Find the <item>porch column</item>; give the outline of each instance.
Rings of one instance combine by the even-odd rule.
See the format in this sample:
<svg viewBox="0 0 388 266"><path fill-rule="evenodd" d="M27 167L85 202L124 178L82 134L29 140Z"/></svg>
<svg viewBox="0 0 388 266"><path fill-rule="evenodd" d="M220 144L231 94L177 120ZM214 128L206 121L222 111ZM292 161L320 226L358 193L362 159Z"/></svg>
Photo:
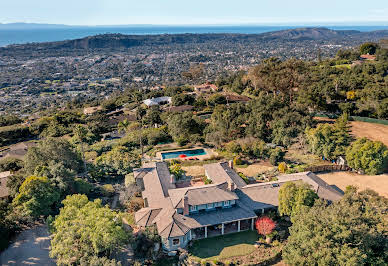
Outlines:
<svg viewBox="0 0 388 266"><path fill-rule="evenodd" d="M189 233L189 240L192 240L192 230L190 230Z"/></svg>
<svg viewBox="0 0 388 266"><path fill-rule="evenodd" d="M252 218L251 221L251 230L254 230L254 218Z"/></svg>
<svg viewBox="0 0 388 266"><path fill-rule="evenodd" d="M207 238L207 226L205 226L205 238Z"/></svg>
<svg viewBox="0 0 388 266"><path fill-rule="evenodd" d="M264 214L264 209L262 209L262 214Z"/></svg>
<svg viewBox="0 0 388 266"><path fill-rule="evenodd" d="M222 223L222 235L224 235L224 223Z"/></svg>
<svg viewBox="0 0 388 266"><path fill-rule="evenodd" d="M240 232L240 220L238 220L238 232Z"/></svg>

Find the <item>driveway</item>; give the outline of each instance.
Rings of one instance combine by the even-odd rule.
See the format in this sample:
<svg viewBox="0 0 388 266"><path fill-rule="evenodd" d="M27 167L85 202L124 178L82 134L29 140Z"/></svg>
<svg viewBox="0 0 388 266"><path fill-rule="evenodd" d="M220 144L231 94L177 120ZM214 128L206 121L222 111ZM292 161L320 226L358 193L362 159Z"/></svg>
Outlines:
<svg viewBox="0 0 388 266"><path fill-rule="evenodd" d="M4 251L0 255L0 265L6 266L7 265L56 265L54 260L49 258L49 254L50 240L48 231L46 225L39 225L32 229L26 230L19 234L10 246Z"/></svg>

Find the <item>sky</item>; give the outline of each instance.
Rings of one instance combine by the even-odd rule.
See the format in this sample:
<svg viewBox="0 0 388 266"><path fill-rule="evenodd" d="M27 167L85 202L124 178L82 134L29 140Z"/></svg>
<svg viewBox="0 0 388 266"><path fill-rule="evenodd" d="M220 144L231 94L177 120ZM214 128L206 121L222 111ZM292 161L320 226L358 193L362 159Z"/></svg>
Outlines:
<svg viewBox="0 0 388 266"><path fill-rule="evenodd" d="M20 22L77 25L116 25L139 24L184 25L195 25L199 24L212 25L216 24L227 25L258 24L277 25L290 25L339 24L360 25L364 24L373 25L388 25L388 0L256 0L113 0L0 0L0 23L9 23Z"/></svg>

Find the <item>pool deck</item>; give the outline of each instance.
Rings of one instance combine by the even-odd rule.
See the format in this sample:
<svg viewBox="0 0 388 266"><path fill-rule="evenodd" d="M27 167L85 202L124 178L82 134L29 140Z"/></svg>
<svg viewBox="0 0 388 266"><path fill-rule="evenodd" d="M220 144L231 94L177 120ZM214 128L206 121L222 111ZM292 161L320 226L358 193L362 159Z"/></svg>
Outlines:
<svg viewBox="0 0 388 266"><path fill-rule="evenodd" d="M175 160L188 160L191 158L197 158L200 160L202 160L212 158L210 157L217 154L210 149L209 149L199 146L197 147L190 148L186 149L180 149L157 152L156 155L156 157L162 161ZM201 149L205 150L206 154L204 155L200 155L190 156L183 158L178 158L180 157L168 159L163 159L162 154L166 153L177 152L193 150L198 150L196 149Z"/></svg>

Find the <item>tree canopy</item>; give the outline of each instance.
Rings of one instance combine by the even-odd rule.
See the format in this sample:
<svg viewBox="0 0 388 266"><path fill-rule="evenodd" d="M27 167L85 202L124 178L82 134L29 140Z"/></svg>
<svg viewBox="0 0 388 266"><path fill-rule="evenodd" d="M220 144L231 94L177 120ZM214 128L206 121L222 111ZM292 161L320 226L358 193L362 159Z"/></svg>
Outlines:
<svg viewBox="0 0 388 266"><path fill-rule="evenodd" d="M67 265L84 263L90 261L101 261L93 257L105 257L109 258L113 251L123 246L129 239L130 236L123 230L121 218L107 206L102 206L101 200L89 201L85 195L76 194L68 197L62 202L64 207L60 211L51 225L53 234L51 242L51 247L50 256L57 259L57 264L62 265Z"/></svg>
<svg viewBox="0 0 388 266"><path fill-rule="evenodd" d="M366 138L361 138L352 143L350 147L346 151L346 158L348 165L354 169L363 171L367 174L374 175L383 173L387 169L388 165L388 149L382 142L369 140Z"/></svg>
<svg viewBox="0 0 388 266"><path fill-rule="evenodd" d="M42 215L48 215L53 212L53 208L56 203L58 203L60 196L59 192L56 189L50 182L47 177L30 176L23 182L19 189L19 193L17 195L14 199L12 204L15 208L15 211L19 213L21 216L25 216L35 218L35 219Z"/></svg>
<svg viewBox="0 0 388 266"><path fill-rule="evenodd" d="M311 188L308 184L304 183L287 182L287 183L281 186L278 196L279 200L279 205L278 210L281 215L294 216L300 213L304 205L305 206L310 207L314 205L315 200L318 199L318 195Z"/></svg>
<svg viewBox="0 0 388 266"><path fill-rule="evenodd" d="M345 195L343 199L328 206L323 201L319 201L311 208L305 208L292 219L293 224L290 228L290 235L287 243L283 251L283 258L287 264L292 265L385 265L388 260L387 223L387 216L386 209L388 202L386 198L379 196L374 191L366 191L358 193L353 190Z"/></svg>

